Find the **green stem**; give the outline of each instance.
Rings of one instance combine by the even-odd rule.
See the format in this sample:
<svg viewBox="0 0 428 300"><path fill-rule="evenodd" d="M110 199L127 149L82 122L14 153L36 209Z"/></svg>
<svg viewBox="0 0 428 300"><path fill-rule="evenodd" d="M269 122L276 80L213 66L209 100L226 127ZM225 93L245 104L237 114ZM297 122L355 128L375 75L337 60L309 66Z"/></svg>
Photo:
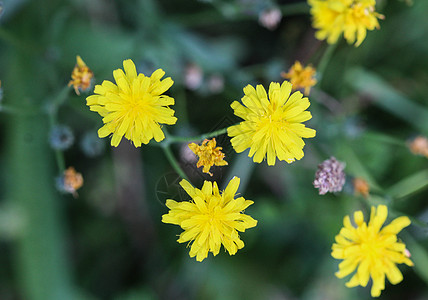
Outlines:
<svg viewBox="0 0 428 300"><path fill-rule="evenodd" d="M64 104L68 97L69 93L69 91L72 89L67 84L58 94L52 101L52 102L48 104L50 105L48 108L48 114L53 115L54 117L55 123L58 110L60 107L60 106Z"/></svg>
<svg viewBox="0 0 428 300"><path fill-rule="evenodd" d="M169 143L164 143L160 145L162 145L162 148L168 160L173 168L177 173L180 177L189 181L187 176L181 168L178 162L175 158L171 150L170 145Z"/></svg>
<svg viewBox="0 0 428 300"><path fill-rule="evenodd" d="M317 70L318 82L319 82L318 85L320 88L322 81L323 77L327 66L331 58L334 51L337 47L337 43L333 44L329 44L326 49L318 64Z"/></svg>
<svg viewBox="0 0 428 300"><path fill-rule="evenodd" d="M66 166L65 165L65 160L63 152L61 150L55 149L54 151L59 174L62 174L65 170ZM49 114L49 120L50 130L56 126L56 120L55 122L56 117L51 114Z"/></svg>
<svg viewBox="0 0 428 300"><path fill-rule="evenodd" d="M227 128L223 128L215 131L203 134L199 136L193 137L183 137L170 135L165 128L164 131L166 137L164 141L159 144L162 148L167 158L171 165L178 175L184 179L188 180L187 176L180 166L178 162L175 158L171 150L171 144L176 143L183 143L187 142L198 141L213 137L227 133Z"/></svg>
<svg viewBox="0 0 428 300"><path fill-rule="evenodd" d="M226 133L227 132L227 128L223 128L212 132L207 133L194 137L185 137L175 136L169 135L167 138L169 143L181 143L188 142L199 141L210 138L218 136Z"/></svg>
<svg viewBox="0 0 428 300"><path fill-rule="evenodd" d="M70 87L66 86L65 86L53 100L49 105L47 111L49 119L50 129L54 128L57 124L57 115L59 107L65 102L67 98L69 93ZM64 154L61 150L56 149L54 150L57 166L60 174L61 174L65 171L66 167L65 161Z"/></svg>

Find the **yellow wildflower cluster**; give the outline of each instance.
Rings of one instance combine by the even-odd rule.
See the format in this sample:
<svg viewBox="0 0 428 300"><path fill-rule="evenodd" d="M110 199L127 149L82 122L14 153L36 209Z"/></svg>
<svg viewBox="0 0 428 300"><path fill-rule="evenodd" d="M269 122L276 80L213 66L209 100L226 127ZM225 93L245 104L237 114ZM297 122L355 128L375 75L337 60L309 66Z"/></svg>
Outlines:
<svg viewBox="0 0 428 300"><path fill-rule="evenodd" d="M336 242L332 247L332 257L343 260L339 265L339 270L336 274L337 278L342 278L357 270L351 279L346 284L347 287L354 287L360 285L366 287L371 276L373 282L371 290L372 297L378 297L385 286L385 275L392 284L397 284L403 280L402 274L396 265L403 263L409 266L413 266L412 261L408 257L408 252L404 243L398 241L397 234L411 223L408 217L404 216L394 219L388 226L382 227L387 218L388 210L385 205L371 208L370 222L366 223L362 212L358 211L354 213L354 220L356 227L352 224L349 216L345 216L343 223L344 225L339 234L335 237Z"/></svg>
<svg viewBox="0 0 428 300"><path fill-rule="evenodd" d="M71 76L72 80L71 79L68 85L69 86L73 85L75 91L77 95L80 95L80 91L86 91L91 87L91 83L94 75L93 73L81 58L80 56L77 56L76 59L77 62L72 72Z"/></svg>
<svg viewBox="0 0 428 300"><path fill-rule="evenodd" d="M234 255L240 249L244 247L244 243L240 238L238 232L242 232L257 225L257 221L251 217L242 213L254 201L246 200L242 197L235 199L235 195L239 187L240 179L235 176L229 183L223 193L220 193L216 182L205 181L201 190L194 188L187 180L183 180L179 183L182 187L192 199L189 201L177 202L173 200L167 200L166 204L170 211L166 214L162 216L162 222L181 226L184 231L179 237L178 242L183 243L190 242L191 246L189 255L196 258L197 261L202 261L208 256L208 252L212 252L215 257L219 252L222 244L230 255Z"/></svg>
<svg viewBox="0 0 428 300"><path fill-rule="evenodd" d="M281 77L289 80L293 86L293 90L304 89L304 93L307 97L309 95L311 87L315 85L318 82L315 78L316 70L310 65L303 68L302 64L297 60L289 70L288 73L282 72Z"/></svg>
<svg viewBox="0 0 428 300"><path fill-rule="evenodd" d="M342 33L349 44L355 43L355 46L359 46L365 38L368 30L379 29L378 19L383 19L383 16L375 11L376 0L307 0L311 8L310 12L313 18L313 27L318 30L316 33L316 38L323 40L327 39L328 44L333 44L337 42Z"/></svg>
<svg viewBox="0 0 428 300"><path fill-rule="evenodd" d="M222 147L216 147L216 141L214 137L212 140L205 139L200 146L196 143L192 143L188 145L192 152L198 156L199 158L197 165L198 168L203 166L203 173L207 173L211 176L214 176L210 172L210 168L215 165L216 166L224 166L229 164L224 160L225 154L221 152Z"/></svg>
<svg viewBox="0 0 428 300"><path fill-rule="evenodd" d="M234 101L231 105L235 115L243 119L240 123L226 128L235 152L240 153L248 149L254 162L259 163L266 159L269 166L275 165L277 159L291 163L304 157L304 138L315 138L316 131L303 125L313 117L308 110L310 104L309 99L299 91L292 93L293 89L304 89L306 96L315 83L315 69L310 66L304 67L297 61L290 70L281 76L291 80L280 83L271 82L268 93L262 85L244 87L242 102ZM165 139L161 124L174 125L177 119L169 106L174 104L174 99L163 94L174 84L171 78L161 79L166 73L159 68L150 77L137 73L134 63L130 59L123 61L123 69L118 69L113 72L115 83L106 80L100 85L96 85L94 95L87 97L87 105L102 116L104 125L98 132L100 138L112 135L111 146L118 146L123 136L138 147L152 140L159 142ZM216 257L222 245L232 256L245 246L238 233L256 226L258 221L243 213L254 202L237 196L240 179L235 176L228 184L224 191L220 191L216 182L205 181L201 189L193 187L191 183L184 179L179 183L189 196L190 200L178 202L172 199L165 201L169 211L162 216L162 222L180 226L183 230L177 242L190 244L189 256L203 262L210 252ZM403 277L396 264L403 263L413 266L404 244L398 241L397 234L411 222L407 217L397 218L382 229L388 213L386 206L372 207L370 221L366 223L361 211L355 212L353 226L348 215L344 219L344 225L332 247L332 257L342 259L336 276L341 278L357 271L346 285L350 287L367 285L371 277L373 282L372 296L377 297L385 287L385 275L393 285L399 283ZM319 38L327 38L330 43L336 41L343 31L347 41L359 45L365 37L366 31L378 26L377 19L380 15L373 12L374 1L366 0L355 1L337 0L310 0ZM203 167L203 172L210 174L210 167L227 165L224 154L214 139L204 140L201 145L192 143L187 146L199 157L197 167ZM83 184L83 177L70 168L64 175L64 184L75 191ZM369 190L367 182L357 178L354 182L355 190L367 197ZM327 20L346 27L324 27ZM174 141L173 137L161 145L166 148ZM362 8L366 16L358 18ZM348 20L342 24L335 18ZM172 152L166 152L169 159ZM347 18L338 16L345 13Z"/></svg>

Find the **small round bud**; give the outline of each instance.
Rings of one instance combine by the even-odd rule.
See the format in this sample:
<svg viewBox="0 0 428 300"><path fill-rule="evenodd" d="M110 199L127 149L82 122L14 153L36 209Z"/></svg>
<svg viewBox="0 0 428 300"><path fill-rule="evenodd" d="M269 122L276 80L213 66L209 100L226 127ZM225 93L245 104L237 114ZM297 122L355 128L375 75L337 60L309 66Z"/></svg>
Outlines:
<svg viewBox="0 0 428 300"><path fill-rule="evenodd" d="M76 172L76 171L73 167L69 167L68 169L64 171L64 173L56 178L56 186L59 191L63 193L70 193L76 198L78 194L77 193L76 191L83 185L83 177L81 173Z"/></svg>
<svg viewBox="0 0 428 300"><path fill-rule="evenodd" d="M98 133L91 131L87 131L84 135L80 142L80 145L81 149L86 156L91 157L95 157L100 155L104 152L105 148L105 144L104 140L100 139L97 134Z"/></svg>
<svg viewBox="0 0 428 300"><path fill-rule="evenodd" d="M66 150L72 146L74 142L74 136L72 130L67 126L62 125L58 125L54 127L53 127L50 132L49 141L52 148L56 150Z"/></svg>

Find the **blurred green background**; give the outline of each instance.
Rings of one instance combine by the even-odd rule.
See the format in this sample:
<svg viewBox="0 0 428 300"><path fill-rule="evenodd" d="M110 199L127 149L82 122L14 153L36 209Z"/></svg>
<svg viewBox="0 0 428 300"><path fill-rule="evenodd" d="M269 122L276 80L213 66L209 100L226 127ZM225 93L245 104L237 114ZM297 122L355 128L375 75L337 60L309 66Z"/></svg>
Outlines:
<svg viewBox="0 0 428 300"><path fill-rule="evenodd" d="M222 251L214 259L211 254L201 263L189 258L186 246L176 242L180 227L161 223L161 216L168 212L163 203L168 198L185 200L177 184L178 178L159 148L149 145L136 150L124 139L118 148L112 149L107 139L99 140L94 136L102 120L86 106L86 92L78 96L67 85L78 54L95 73L95 83L113 79L111 71L121 67L123 59L132 58L139 71L147 75L160 67L176 82L167 93L176 99L177 124L167 129L176 135L191 136L226 127L239 121L229 104L243 96L242 88L248 84L262 84L267 88L270 81L281 81L280 72L288 69L296 59L317 66L328 45L315 39L306 1L218 0L117 0L48 0L44 1L4 0L0 24L0 77L3 94L0 107L0 299L119 299L291 299L370 299L370 287L349 289L334 274L339 263L330 256L334 236L341 230L343 216L361 208L367 213L370 204L387 203L392 217L405 214L412 218L413 224L399 235L411 252L415 267L400 266L405 280L396 286L388 284L379 299L428 299L428 192L428 159L409 152L405 142L418 135L428 135L428 21L428 1L377 1L377 10L385 16L380 29L370 33L358 49L341 41L335 48L319 83L310 94L312 118L306 125L317 130L317 137L306 141L305 158L290 165L282 162L270 168L264 163L256 165L244 154L236 155L225 135L216 139L225 152L229 167L215 168L213 179L195 168L194 159L183 144L174 145L174 153L194 185L201 187L203 180L216 179L222 185L235 175L241 178L240 194L256 202L245 211L260 222L241 236L246 246L233 257ZM332 155L346 163L347 181L343 193L320 196L312 184L317 165ZM54 182L62 170L61 162L82 173L85 181L78 198L58 192ZM49 130L59 124L70 126L74 135L74 146L63 152L52 150L49 145ZM281 9L283 17L276 28L264 28L258 17L271 7ZM363 177L370 183L371 193L367 199L353 194L352 177Z"/></svg>

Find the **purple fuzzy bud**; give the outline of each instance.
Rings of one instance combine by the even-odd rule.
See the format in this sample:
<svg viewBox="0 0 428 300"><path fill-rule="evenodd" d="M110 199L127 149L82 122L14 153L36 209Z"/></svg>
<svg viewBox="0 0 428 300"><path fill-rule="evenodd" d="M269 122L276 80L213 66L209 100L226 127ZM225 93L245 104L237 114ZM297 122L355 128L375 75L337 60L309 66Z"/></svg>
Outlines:
<svg viewBox="0 0 428 300"><path fill-rule="evenodd" d="M345 163L339 162L335 157L331 157L331 158L318 165L318 169L315 175L315 179L313 183L314 187L319 189L319 194L322 195L326 194L328 192L337 192L341 191L343 186L345 183L345 172L344 174Z"/></svg>

